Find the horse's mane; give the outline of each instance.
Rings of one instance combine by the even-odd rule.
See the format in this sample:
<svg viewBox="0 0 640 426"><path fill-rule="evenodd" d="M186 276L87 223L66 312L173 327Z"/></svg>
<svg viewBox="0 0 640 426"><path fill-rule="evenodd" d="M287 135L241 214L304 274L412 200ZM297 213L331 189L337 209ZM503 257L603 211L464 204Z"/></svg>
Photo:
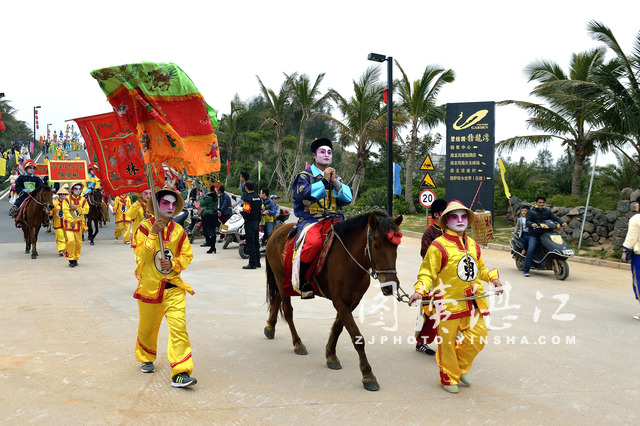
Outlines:
<svg viewBox="0 0 640 426"><path fill-rule="evenodd" d="M372 213L376 215L380 225L376 232L385 235L392 230L397 231L399 228L397 224L392 220L392 218L382 211L375 211L373 212L361 214L335 224L334 227L335 232L342 238L346 237L353 231L360 230L367 227L370 214Z"/></svg>
<svg viewBox="0 0 640 426"><path fill-rule="evenodd" d="M31 194L34 195L38 194L41 191L45 190L45 187L49 189L46 190L51 191L51 187L49 185L45 184L44 184L33 190Z"/></svg>

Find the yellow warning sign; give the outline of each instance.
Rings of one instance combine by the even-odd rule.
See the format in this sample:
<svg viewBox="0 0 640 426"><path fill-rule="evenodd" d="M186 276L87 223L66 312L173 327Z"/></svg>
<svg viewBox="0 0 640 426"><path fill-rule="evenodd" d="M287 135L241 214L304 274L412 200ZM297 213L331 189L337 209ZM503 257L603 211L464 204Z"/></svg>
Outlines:
<svg viewBox="0 0 640 426"><path fill-rule="evenodd" d="M427 155L420 168L422 170L434 170L434 167L430 157L430 155Z"/></svg>
<svg viewBox="0 0 640 426"><path fill-rule="evenodd" d="M436 188L436 186L433 180L429 174L427 172L421 183L419 187L420 188Z"/></svg>

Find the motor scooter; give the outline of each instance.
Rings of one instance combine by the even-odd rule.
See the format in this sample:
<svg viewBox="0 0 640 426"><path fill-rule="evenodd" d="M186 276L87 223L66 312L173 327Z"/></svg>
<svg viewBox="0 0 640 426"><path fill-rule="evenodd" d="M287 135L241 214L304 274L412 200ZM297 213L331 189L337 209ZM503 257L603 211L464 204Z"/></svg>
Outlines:
<svg viewBox="0 0 640 426"><path fill-rule="evenodd" d="M569 266L566 259L574 255L574 251L568 247L561 235L554 231L560 228L560 224L552 220L546 220L540 226L541 230L540 243L536 245L535 251L532 258L531 269L542 270L553 270L555 277L559 280L565 280L569 275ZM523 271L526 253L523 253L523 241L522 237L512 233L513 237L510 243L512 255L515 260L516 266L518 270ZM535 238L531 234L528 238Z"/></svg>
<svg viewBox="0 0 640 426"><path fill-rule="evenodd" d="M244 219L240 213L241 206L234 207L234 212L230 218L225 223L220 225L220 231L221 239L223 239L223 249L226 249L231 242L239 243L245 239Z"/></svg>
<svg viewBox="0 0 640 426"><path fill-rule="evenodd" d="M193 221L198 210L196 206L189 202L185 202L182 210L179 214L172 218L173 221L179 224L189 233L189 231L193 226Z"/></svg>

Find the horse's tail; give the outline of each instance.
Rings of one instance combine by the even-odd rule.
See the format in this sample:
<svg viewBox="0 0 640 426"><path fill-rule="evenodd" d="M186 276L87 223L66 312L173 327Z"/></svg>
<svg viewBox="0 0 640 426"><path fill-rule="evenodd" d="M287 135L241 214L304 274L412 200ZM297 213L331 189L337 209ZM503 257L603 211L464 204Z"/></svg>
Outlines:
<svg viewBox="0 0 640 426"><path fill-rule="evenodd" d="M278 288L274 273L269 263L267 255L265 257L266 275L267 280L266 297L266 301L270 307L276 296L278 292Z"/></svg>

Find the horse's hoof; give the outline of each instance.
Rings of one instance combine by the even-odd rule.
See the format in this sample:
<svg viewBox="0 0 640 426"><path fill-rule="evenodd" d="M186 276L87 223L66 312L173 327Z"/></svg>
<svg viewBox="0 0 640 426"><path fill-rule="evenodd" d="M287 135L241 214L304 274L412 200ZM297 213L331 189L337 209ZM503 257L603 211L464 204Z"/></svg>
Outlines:
<svg viewBox="0 0 640 426"><path fill-rule="evenodd" d="M303 346L294 349L294 352L299 355L307 355L308 353L306 349L307 348Z"/></svg>
<svg viewBox="0 0 640 426"><path fill-rule="evenodd" d="M328 369L329 368L333 370L341 370L342 368L340 363L338 362L327 362Z"/></svg>
<svg viewBox="0 0 640 426"><path fill-rule="evenodd" d="M371 381L367 381L363 380L363 385L366 390L371 391L377 391L381 388L380 387L376 380Z"/></svg>
<svg viewBox="0 0 640 426"><path fill-rule="evenodd" d="M26 249L25 252L25 254L30 254L31 253L29 249Z"/></svg>
<svg viewBox="0 0 640 426"><path fill-rule="evenodd" d="M264 334L269 340L274 339L274 336L275 334L273 329L267 326L267 327L264 328Z"/></svg>
<svg viewBox="0 0 640 426"><path fill-rule="evenodd" d="M31 256L32 259L36 259L38 255L37 253L32 253Z"/></svg>
<svg viewBox="0 0 640 426"><path fill-rule="evenodd" d="M94 241L92 241L91 240L90 245L95 245Z"/></svg>

